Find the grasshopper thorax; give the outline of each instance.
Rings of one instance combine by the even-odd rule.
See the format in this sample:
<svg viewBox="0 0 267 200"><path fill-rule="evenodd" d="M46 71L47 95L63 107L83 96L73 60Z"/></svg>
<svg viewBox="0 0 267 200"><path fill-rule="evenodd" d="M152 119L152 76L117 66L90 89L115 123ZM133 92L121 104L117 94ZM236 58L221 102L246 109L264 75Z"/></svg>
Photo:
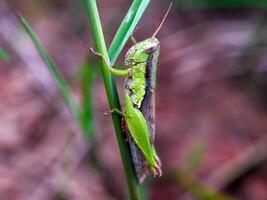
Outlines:
<svg viewBox="0 0 267 200"><path fill-rule="evenodd" d="M151 54L152 54L158 50L159 48L159 42L157 38L153 37L152 37L137 43L130 48L126 54L125 59L125 64L129 67L131 67L137 64L147 62L147 61Z"/></svg>

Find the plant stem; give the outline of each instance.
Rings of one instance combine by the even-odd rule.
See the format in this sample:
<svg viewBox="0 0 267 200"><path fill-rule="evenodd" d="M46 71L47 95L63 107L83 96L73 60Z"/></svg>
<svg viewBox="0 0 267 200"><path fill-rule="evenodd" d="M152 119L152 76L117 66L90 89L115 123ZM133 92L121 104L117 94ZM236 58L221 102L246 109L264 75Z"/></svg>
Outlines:
<svg viewBox="0 0 267 200"><path fill-rule="evenodd" d="M122 159L127 180L130 199L137 200L141 199L140 190L140 185L137 180L132 162L129 148L125 142L125 137L124 139L123 133L120 122L121 119L119 115L113 113L112 117L113 123L115 130L118 143ZM95 0L86 0L87 11L92 32L92 34L95 45L96 50L105 57L109 63L109 60L105 43L104 37L100 20L97 7ZM114 109L115 108L120 110L120 104L116 87L114 79L108 71L108 67L102 59L100 59L100 63L101 71L103 79L108 100L110 109Z"/></svg>

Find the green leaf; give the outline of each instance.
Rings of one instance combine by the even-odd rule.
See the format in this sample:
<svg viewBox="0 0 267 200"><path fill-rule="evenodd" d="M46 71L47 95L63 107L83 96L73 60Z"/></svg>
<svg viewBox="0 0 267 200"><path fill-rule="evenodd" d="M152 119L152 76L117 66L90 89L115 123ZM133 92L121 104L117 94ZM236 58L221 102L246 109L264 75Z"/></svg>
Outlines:
<svg viewBox="0 0 267 200"><path fill-rule="evenodd" d="M10 60L10 56L5 50L0 47L0 59L6 60L6 61Z"/></svg>
<svg viewBox="0 0 267 200"><path fill-rule="evenodd" d="M121 51L131 35L142 16L144 12L150 1L151 0L134 0L132 4L122 22L117 32L114 37L108 52L109 57L111 65L112 64L114 64Z"/></svg>
<svg viewBox="0 0 267 200"><path fill-rule="evenodd" d="M56 82L59 89L63 95L64 98L71 111L75 118L76 119L78 120L79 114L79 108L73 97L71 93L71 90L69 86L62 76L57 67L48 55L45 49L44 48L28 23L22 16L18 16L21 24L36 47L43 60L47 66L54 78Z"/></svg>

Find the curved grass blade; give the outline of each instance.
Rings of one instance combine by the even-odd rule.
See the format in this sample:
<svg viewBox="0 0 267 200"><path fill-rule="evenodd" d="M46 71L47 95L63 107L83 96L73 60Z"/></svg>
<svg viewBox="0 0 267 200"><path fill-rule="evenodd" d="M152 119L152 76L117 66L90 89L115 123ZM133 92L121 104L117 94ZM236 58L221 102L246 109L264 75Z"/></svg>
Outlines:
<svg viewBox="0 0 267 200"><path fill-rule="evenodd" d="M141 18L144 12L150 1L151 0L134 0L132 4L122 22L116 34L115 35L108 52L109 57L111 65L112 64L114 64L122 49L134 30L137 24Z"/></svg>
<svg viewBox="0 0 267 200"><path fill-rule="evenodd" d="M64 98L67 104L70 109L76 120L78 120L79 114L79 108L76 102L75 102L71 93L71 89L58 70L58 69L49 56L37 37L28 23L22 16L19 16L19 20L21 24L25 30L36 47L43 60L47 66L54 78L56 82L59 89L63 95Z"/></svg>

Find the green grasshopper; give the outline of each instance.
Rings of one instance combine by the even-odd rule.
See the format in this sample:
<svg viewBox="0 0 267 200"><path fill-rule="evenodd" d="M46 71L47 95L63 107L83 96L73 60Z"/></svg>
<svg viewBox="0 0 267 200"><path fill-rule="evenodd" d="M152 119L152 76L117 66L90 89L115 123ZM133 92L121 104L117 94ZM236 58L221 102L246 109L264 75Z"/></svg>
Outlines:
<svg viewBox="0 0 267 200"><path fill-rule="evenodd" d="M155 130L155 93L156 77L157 63L159 55L160 46L159 41L155 37L160 29L168 14L171 7L170 5L163 19L157 29L151 37L141 42L135 44L127 51L125 58L125 64L128 69L117 69L112 66L107 65L109 70L113 75L122 76L127 76L125 83L125 113L113 108L112 112L116 112L124 117L126 123L127 131L130 135L129 140L133 161L139 182L143 181L147 173L150 172L155 177L161 176L161 163L158 157L154 146ZM100 54L96 52L91 47L91 51L99 56L107 63L105 58Z"/></svg>

